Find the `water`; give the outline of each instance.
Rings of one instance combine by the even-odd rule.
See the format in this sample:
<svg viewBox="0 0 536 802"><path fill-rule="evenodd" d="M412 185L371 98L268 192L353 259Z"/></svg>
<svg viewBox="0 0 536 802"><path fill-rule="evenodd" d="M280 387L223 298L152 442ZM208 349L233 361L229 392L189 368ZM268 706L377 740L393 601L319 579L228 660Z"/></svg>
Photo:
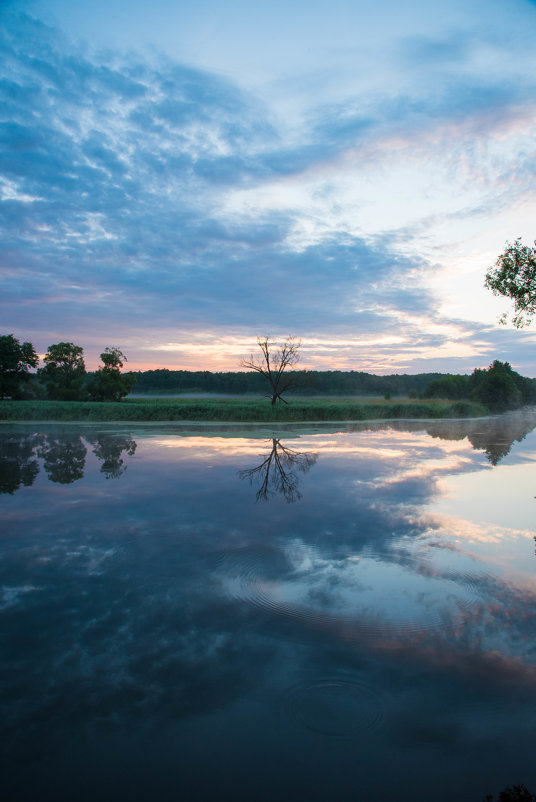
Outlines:
<svg viewBox="0 0 536 802"><path fill-rule="evenodd" d="M475 802L516 783L536 790L533 744L536 731L536 559L533 540L536 505L536 409L483 420L284 428L153 426L4 425L0 430L0 619L3 798L18 802L52 800L321 800Z"/></svg>

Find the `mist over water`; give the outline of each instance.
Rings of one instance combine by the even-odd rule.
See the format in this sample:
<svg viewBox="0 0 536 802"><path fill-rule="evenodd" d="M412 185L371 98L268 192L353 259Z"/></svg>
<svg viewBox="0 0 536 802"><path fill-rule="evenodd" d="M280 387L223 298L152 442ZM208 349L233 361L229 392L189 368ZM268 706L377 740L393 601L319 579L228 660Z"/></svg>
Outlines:
<svg viewBox="0 0 536 802"><path fill-rule="evenodd" d="M536 560L533 537L536 499L536 410L523 410L503 416L469 421L402 422L268 429L245 427L15 425L0 429L0 608L2 775L7 800L205 800L232 797L236 799L479 801L487 794L520 782L536 790L533 743L536 726Z"/></svg>

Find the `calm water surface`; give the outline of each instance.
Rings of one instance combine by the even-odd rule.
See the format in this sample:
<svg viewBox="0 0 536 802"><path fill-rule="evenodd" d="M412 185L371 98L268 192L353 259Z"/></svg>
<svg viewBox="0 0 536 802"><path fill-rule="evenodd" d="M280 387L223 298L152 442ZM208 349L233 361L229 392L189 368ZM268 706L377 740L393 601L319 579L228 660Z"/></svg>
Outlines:
<svg viewBox="0 0 536 802"><path fill-rule="evenodd" d="M473 802L520 782L536 791L536 602L534 527L536 507L536 411L532 409L489 419L287 429L154 427L19 425L0 428L0 617L3 798L12 802L56 800L317 800Z"/></svg>

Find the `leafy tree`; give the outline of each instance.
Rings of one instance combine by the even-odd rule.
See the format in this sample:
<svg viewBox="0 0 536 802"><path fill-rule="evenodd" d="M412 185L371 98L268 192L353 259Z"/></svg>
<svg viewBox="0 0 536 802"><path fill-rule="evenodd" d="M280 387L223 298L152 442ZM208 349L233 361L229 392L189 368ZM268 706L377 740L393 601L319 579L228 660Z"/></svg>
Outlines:
<svg viewBox="0 0 536 802"><path fill-rule="evenodd" d="M269 382L271 389L271 404L275 405L278 399L287 403L282 397L282 393L289 389L292 383L292 377L284 375L288 368L293 367L299 360L299 350L301 342L290 335L282 344L278 345L267 337L257 337L257 343L261 351L261 357L255 357L252 353L249 358L242 361L242 366L262 374Z"/></svg>
<svg viewBox="0 0 536 802"><path fill-rule="evenodd" d="M518 329L528 324L536 311L536 247L524 246L519 237L513 244L507 242L505 250L497 259L494 266L486 274L485 286L495 294L510 298L514 303L514 315L511 320ZM502 323L507 323L507 312L501 318Z"/></svg>
<svg viewBox="0 0 536 802"><path fill-rule="evenodd" d="M43 361L45 365L39 371L39 376L45 383L49 397L55 400L75 401L80 399L84 382L86 378L86 370L83 355L83 348L70 342L60 342L49 347Z"/></svg>
<svg viewBox="0 0 536 802"><path fill-rule="evenodd" d="M125 362L127 361L126 357L118 347L106 347L103 353L99 354L105 368L112 370L120 370Z"/></svg>
<svg viewBox="0 0 536 802"><path fill-rule="evenodd" d="M88 385L88 391L92 400L107 401L119 401L131 391L136 382L137 376L135 372L121 373L121 369L127 359L118 347L107 347L100 355L103 366L96 371L91 378Z"/></svg>
<svg viewBox="0 0 536 802"><path fill-rule="evenodd" d="M0 336L0 397L3 401L6 396L13 398L19 398L21 383L28 379L30 368L36 368L38 361L38 357L31 343L27 342L21 343L11 334Z"/></svg>
<svg viewBox="0 0 536 802"><path fill-rule="evenodd" d="M470 399L483 404L493 411L501 411L518 406L522 403L522 394L517 385L514 372L508 362L503 363L498 360L494 360L487 370L476 369L469 378L470 389Z"/></svg>

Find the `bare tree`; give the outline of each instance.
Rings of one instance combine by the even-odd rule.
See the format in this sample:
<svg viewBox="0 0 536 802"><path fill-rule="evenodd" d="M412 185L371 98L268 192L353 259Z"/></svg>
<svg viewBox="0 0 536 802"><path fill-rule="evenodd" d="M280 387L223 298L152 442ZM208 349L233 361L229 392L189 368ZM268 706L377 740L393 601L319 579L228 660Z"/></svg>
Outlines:
<svg viewBox="0 0 536 802"><path fill-rule="evenodd" d="M301 341L292 336L288 336L280 346L268 337L257 337L257 343L261 351L261 356L256 357L253 353L248 359L242 360L241 365L246 368L257 371L267 378L271 387L271 402L274 406L278 399L286 403L281 394L286 391L292 383L292 377L283 375L287 369L296 365L299 360L299 349L301 345Z"/></svg>

